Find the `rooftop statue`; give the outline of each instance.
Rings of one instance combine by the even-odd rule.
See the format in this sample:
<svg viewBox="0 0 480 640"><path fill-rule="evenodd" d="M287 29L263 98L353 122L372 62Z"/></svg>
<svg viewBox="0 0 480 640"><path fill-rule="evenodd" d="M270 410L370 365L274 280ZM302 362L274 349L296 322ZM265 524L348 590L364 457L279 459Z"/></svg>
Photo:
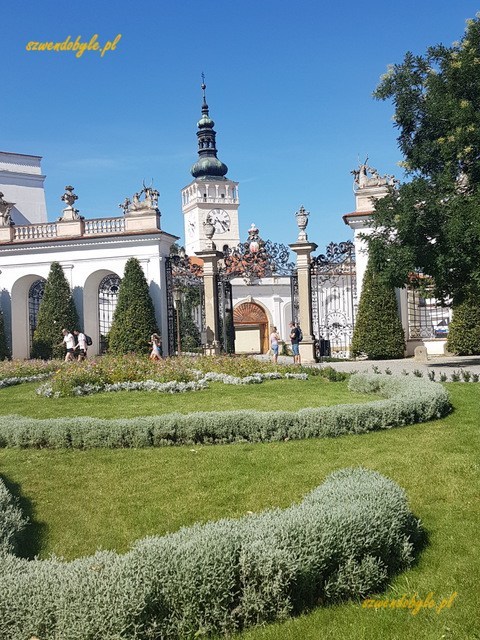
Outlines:
<svg viewBox="0 0 480 640"><path fill-rule="evenodd" d="M354 177L354 189L363 189L368 187L395 186L399 181L392 175L387 175L381 176L376 169L368 165L368 155L364 162L365 163L359 163L359 168L351 171L351 173Z"/></svg>
<svg viewBox="0 0 480 640"><path fill-rule="evenodd" d="M13 205L9 203L4 200L4 194L0 191L0 227L6 227L13 226L13 223L10 212Z"/></svg>
<svg viewBox="0 0 480 640"><path fill-rule="evenodd" d="M143 213L147 211L154 211L158 212L158 199L160 194L159 191L153 188L153 182L148 188L143 180L143 189L139 192L134 193L131 199L126 197L123 203L119 204L119 208L123 209L124 215L135 213ZM144 195L144 199L140 200L142 195Z"/></svg>

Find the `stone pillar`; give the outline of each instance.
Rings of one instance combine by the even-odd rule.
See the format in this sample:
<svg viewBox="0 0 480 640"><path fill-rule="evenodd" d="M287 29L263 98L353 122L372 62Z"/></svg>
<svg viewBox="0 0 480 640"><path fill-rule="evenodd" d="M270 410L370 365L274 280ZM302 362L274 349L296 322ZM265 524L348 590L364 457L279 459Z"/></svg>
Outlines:
<svg viewBox="0 0 480 640"><path fill-rule="evenodd" d="M14 238L14 227L12 226L3 226L5 227L0 227L0 243L7 242L13 242Z"/></svg>
<svg viewBox="0 0 480 640"><path fill-rule="evenodd" d="M218 355L220 352L219 329L218 322L218 299L216 279L218 260L224 255L214 248L210 248L194 253L203 260L204 299L205 307L206 335L205 355Z"/></svg>
<svg viewBox="0 0 480 640"><path fill-rule="evenodd" d="M303 335L303 340L299 346L301 361L306 364L315 363L315 337L313 336L312 315L311 283L310 272L311 253L317 249L317 244L306 241L303 241L288 245L297 255L298 292L299 298L299 322Z"/></svg>

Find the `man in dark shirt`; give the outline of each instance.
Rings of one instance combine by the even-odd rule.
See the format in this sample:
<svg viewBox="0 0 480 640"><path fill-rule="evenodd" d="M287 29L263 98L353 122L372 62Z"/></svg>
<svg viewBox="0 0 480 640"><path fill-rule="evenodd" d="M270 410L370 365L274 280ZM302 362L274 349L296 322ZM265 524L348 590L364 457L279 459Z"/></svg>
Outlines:
<svg viewBox="0 0 480 640"><path fill-rule="evenodd" d="M301 363L300 355L299 351L300 333L299 329L296 325L296 323L292 321L289 326L290 326L290 337L293 355L294 357L294 364L300 365Z"/></svg>

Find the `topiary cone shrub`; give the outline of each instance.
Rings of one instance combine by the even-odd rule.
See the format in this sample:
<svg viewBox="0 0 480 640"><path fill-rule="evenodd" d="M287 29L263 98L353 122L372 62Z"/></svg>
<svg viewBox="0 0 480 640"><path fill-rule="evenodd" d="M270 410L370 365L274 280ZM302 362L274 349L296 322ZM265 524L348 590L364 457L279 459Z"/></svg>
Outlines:
<svg viewBox="0 0 480 640"><path fill-rule="evenodd" d="M374 270L373 263L369 261L364 277L362 291L351 346L352 355L356 357L364 354L370 359L391 359L404 357L405 339L403 328L398 313L398 306L394 288L386 284Z"/></svg>
<svg viewBox="0 0 480 640"><path fill-rule="evenodd" d="M454 308L452 321L450 324L447 344L447 348L449 352L459 355L480 355L480 299L472 296L456 307Z"/></svg>
<svg viewBox="0 0 480 640"><path fill-rule="evenodd" d="M62 329L65 328L71 331L78 326L78 315L70 288L62 268L58 262L52 262L50 270L45 286L44 294L39 309L37 326L34 333L31 353L31 357L45 360L59 358L63 358L65 351L63 343Z"/></svg>
<svg viewBox="0 0 480 640"><path fill-rule="evenodd" d="M6 337L3 313L0 310L0 360L10 359L11 356Z"/></svg>
<svg viewBox="0 0 480 640"><path fill-rule="evenodd" d="M130 258L126 263L124 275L120 285L117 305L114 313L112 325L108 337L109 353L120 355L133 352L140 353L149 353L149 342L151 334L157 331L154 308L145 276L140 263L137 258Z"/></svg>

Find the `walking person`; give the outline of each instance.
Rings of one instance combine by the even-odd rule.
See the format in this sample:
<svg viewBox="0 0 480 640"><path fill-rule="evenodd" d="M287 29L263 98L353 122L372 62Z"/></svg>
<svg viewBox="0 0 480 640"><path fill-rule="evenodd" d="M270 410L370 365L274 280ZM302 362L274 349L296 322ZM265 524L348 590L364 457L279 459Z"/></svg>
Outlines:
<svg viewBox="0 0 480 640"><path fill-rule="evenodd" d="M77 358L79 362L84 360L87 356L87 340L86 335L82 332L78 330L74 330L74 335L77 340L77 345L75 346L75 350L78 349L78 354Z"/></svg>
<svg viewBox="0 0 480 640"><path fill-rule="evenodd" d="M65 345L66 349L65 362L74 361L75 341L73 334L67 329L62 329L63 338L63 342Z"/></svg>
<svg viewBox="0 0 480 640"><path fill-rule="evenodd" d="M301 361L299 349L300 337L300 330L296 324L293 320L289 325L290 327L290 337L292 350L294 358L294 364L300 365Z"/></svg>
<svg viewBox="0 0 480 640"><path fill-rule="evenodd" d="M272 362L276 365L278 360L279 346L279 342L280 338L277 332L277 328L274 326L270 334L270 345L273 356L272 357Z"/></svg>
<svg viewBox="0 0 480 640"><path fill-rule="evenodd" d="M161 338L157 333L153 333L149 342L152 346L152 349L149 357L152 360L161 360L162 355L161 348Z"/></svg>

